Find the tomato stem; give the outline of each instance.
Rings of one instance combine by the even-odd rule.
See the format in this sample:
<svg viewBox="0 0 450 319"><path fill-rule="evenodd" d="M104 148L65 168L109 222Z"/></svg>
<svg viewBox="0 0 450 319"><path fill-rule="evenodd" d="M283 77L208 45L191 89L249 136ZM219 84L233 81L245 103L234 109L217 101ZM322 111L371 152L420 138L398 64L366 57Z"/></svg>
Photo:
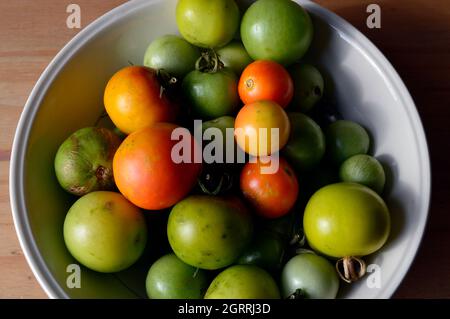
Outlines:
<svg viewBox="0 0 450 319"><path fill-rule="evenodd" d="M209 49L201 53L200 57L196 62L195 69L201 72L208 73L215 73L219 71L224 68L224 64L223 63L220 59L218 54L217 53L214 49Z"/></svg>
<svg viewBox="0 0 450 319"><path fill-rule="evenodd" d="M108 115L106 111L104 111L106 110L102 111L101 115L98 117L94 125L95 126L99 126L102 120L108 117Z"/></svg>
<svg viewBox="0 0 450 319"><path fill-rule="evenodd" d="M178 78L174 77L168 72L163 69L159 69L158 71L157 69L157 77L160 83L160 91L159 98L162 99L165 92L167 91L171 91L171 90L178 82Z"/></svg>
<svg viewBox="0 0 450 319"><path fill-rule="evenodd" d="M306 299L307 296L306 296L305 292L301 289L296 289L295 292L288 296L287 299Z"/></svg>
<svg viewBox="0 0 450 319"><path fill-rule="evenodd" d="M212 177L208 172L205 177L204 176L205 180L204 182L200 177L198 180L198 184L200 187L203 193L215 196L225 192L229 190L233 185L233 181L232 177L228 173L224 172L220 177L219 181L216 187L212 190L210 190L207 186L207 185L210 181Z"/></svg>
<svg viewBox="0 0 450 319"><path fill-rule="evenodd" d="M197 267L195 271L192 276L193 279L194 277L194 280L197 276L199 272L200 268Z"/></svg>

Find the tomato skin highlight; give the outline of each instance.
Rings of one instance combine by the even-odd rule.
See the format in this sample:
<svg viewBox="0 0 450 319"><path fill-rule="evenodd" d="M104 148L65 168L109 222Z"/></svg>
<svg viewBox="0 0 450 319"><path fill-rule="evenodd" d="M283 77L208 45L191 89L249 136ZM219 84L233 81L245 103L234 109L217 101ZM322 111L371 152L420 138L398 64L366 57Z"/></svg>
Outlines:
<svg viewBox="0 0 450 319"><path fill-rule="evenodd" d="M284 67L276 62L264 60L259 60L252 63L246 67L241 76L238 87L239 91L239 95L244 104L248 104L264 100L274 101L284 108L288 106L292 99L294 94L294 86L292 78Z"/></svg>
<svg viewBox="0 0 450 319"><path fill-rule="evenodd" d="M201 169L201 163L195 163L192 159L191 163L174 163L171 157L172 148L179 142L171 139L172 131L178 127L173 124L159 123L155 125L129 135L120 146L115 155L113 162L113 170L117 186L122 194L135 205L148 210L158 210L170 207L185 197L194 186ZM198 151L198 145L191 135L191 155Z"/></svg>
<svg viewBox="0 0 450 319"><path fill-rule="evenodd" d="M176 117L176 108L167 97L165 94L161 94L161 84L159 81L156 70L147 67L135 66L130 66L120 70L109 80L104 93L104 102L106 111L116 126L123 132L128 134L152 125L158 122L173 122Z"/></svg>
<svg viewBox="0 0 450 319"><path fill-rule="evenodd" d="M244 167L241 173L240 186L245 198L250 202L258 214L266 218L277 218L286 215L293 207L297 199L299 191L298 181L293 169L289 165L286 160L280 157L278 170L273 174L262 174L262 167L267 166L258 159L256 163L247 163Z"/></svg>

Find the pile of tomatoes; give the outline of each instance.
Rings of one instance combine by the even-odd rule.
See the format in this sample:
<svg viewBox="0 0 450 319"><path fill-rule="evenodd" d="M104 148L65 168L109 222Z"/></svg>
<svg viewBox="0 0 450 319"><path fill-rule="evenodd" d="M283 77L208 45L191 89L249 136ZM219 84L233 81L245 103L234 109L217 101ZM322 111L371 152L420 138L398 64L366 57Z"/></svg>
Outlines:
<svg viewBox="0 0 450 319"><path fill-rule="evenodd" d="M338 292L340 277L346 282L356 281L364 275L365 267L362 257L374 253L385 244L390 230L389 210L381 197L385 182L383 166L369 154L370 138L366 130L357 123L341 119L324 92L325 82L317 67L303 61L313 38L313 26L307 11L292 0L257 0L250 6L238 6L234 0L178 0L176 19L181 35L166 35L154 40L145 53L143 66L128 66L118 71L107 83L104 94L104 106L113 126L101 125L81 129L71 135L60 147L55 158L56 178L65 190L78 197L67 214L64 224L64 240L69 251L78 262L94 271L105 273L120 272L140 260L150 265L145 282L148 298L335 298ZM187 148L180 148L180 137L189 142ZM194 120L204 121L199 129ZM203 157L207 150L213 159ZM160 215L159 221L150 217ZM200 141L195 131L200 130Z"/></svg>

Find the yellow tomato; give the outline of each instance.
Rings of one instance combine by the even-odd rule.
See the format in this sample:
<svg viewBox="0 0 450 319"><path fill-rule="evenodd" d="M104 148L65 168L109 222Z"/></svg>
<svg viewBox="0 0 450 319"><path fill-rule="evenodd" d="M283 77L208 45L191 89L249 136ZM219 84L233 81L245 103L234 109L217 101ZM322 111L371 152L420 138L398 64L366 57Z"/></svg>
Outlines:
<svg viewBox="0 0 450 319"><path fill-rule="evenodd" d="M109 81L105 90L104 97L104 102L106 110L111 119L118 128L123 132L128 134L152 125L158 122L174 122L176 114L174 106L161 89L161 84L158 78L156 70L150 68L137 66L131 66L118 71Z"/></svg>
<svg viewBox="0 0 450 319"><path fill-rule="evenodd" d="M241 109L236 118L235 125L235 139L240 148L250 155L257 156L265 156L277 152L285 146L288 140L290 132L290 123L287 115L281 106L274 102L268 101L259 101L245 106Z"/></svg>

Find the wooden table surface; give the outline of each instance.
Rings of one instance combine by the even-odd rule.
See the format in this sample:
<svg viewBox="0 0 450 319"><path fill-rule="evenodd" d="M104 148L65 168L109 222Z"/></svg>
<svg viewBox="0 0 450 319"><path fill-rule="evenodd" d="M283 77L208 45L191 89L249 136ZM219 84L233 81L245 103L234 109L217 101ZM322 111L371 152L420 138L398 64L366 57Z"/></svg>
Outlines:
<svg viewBox="0 0 450 319"><path fill-rule="evenodd" d="M390 60L405 82L415 100L425 128L430 148L433 172L433 189L429 221L423 242L413 266L395 295L398 298L450 298L450 170L447 157L450 138L450 2L446 0L370 0L317 0L319 4L330 9L350 22L370 38ZM36 281L22 253L15 233L9 205L8 175L10 152L15 128L26 99L42 71L54 56L79 30L66 28L66 7L71 3L77 3L81 7L83 27L102 14L124 2L123 0L16 0L12 1L0 0L0 298L46 298L45 294ZM379 4L382 11L382 29L368 29L366 25L366 8L371 3Z"/></svg>

